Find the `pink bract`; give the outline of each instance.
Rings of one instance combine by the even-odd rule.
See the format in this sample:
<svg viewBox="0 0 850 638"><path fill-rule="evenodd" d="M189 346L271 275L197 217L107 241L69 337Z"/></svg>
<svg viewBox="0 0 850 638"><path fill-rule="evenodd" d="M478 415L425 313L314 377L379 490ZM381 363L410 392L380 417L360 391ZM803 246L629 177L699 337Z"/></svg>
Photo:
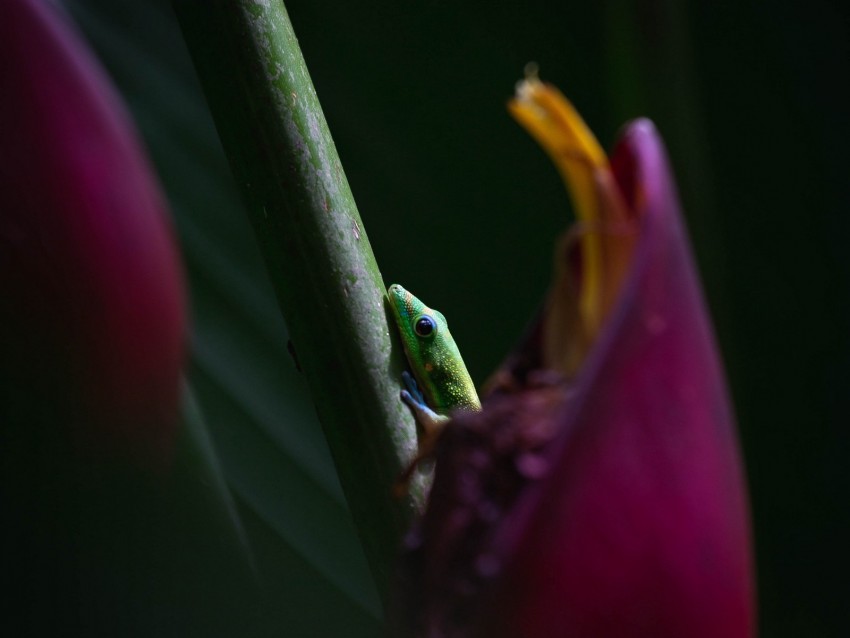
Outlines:
<svg viewBox="0 0 850 638"><path fill-rule="evenodd" d="M743 638L754 634L752 565L748 508L733 416L708 315L681 217L679 202L662 142L650 121L640 120L628 125L611 159L614 173L641 226L637 249L617 306L575 381L570 398L558 420L559 433L548 452L549 475L528 487L494 537L494 554L506 557L505 567L479 617L480 636L600 638Z"/></svg>
<svg viewBox="0 0 850 638"><path fill-rule="evenodd" d="M436 473L426 512L406 540L397 617L400 634L435 637L574 638L747 638L754 633L754 595L748 507L732 412L708 315L683 224L675 188L661 140L651 122L642 119L627 126L610 162L636 227L636 243L620 292L604 327L573 379L542 368L543 313L495 375L481 412L456 414L441 436L436 455Z"/></svg>
<svg viewBox="0 0 850 638"><path fill-rule="evenodd" d="M62 17L48 4L32 0L5 0L0 9L0 122L0 268L3 375L15 403L14 414L20 419L48 413L62 422L71 443L81 449L117 451L164 460L171 449L178 414L186 328L186 315L182 275L163 196L123 106L97 63Z"/></svg>

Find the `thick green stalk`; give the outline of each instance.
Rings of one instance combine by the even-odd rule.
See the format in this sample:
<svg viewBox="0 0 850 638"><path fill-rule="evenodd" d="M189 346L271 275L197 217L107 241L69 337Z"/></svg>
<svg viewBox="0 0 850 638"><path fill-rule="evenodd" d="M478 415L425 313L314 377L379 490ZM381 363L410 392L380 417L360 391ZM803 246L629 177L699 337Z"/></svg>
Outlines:
<svg viewBox="0 0 850 638"><path fill-rule="evenodd" d="M400 349L391 345L384 285L285 9L279 0L172 0L214 118L223 145L257 235L302 370L307 381L379 591L385 593L399 540L421 500L421 488L404 499L394 499L390 490L416 449L415 426L399 400L399 382L402 365Z"/></svg>

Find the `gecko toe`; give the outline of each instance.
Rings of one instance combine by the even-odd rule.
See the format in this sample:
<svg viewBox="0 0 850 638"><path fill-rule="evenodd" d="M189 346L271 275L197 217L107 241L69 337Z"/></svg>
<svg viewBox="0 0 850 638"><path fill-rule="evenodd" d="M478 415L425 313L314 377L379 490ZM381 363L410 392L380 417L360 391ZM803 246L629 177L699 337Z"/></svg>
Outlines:
<svg viewBox="0 0 850 638"><path fill-rule="evenodd" d="M414 376L407 371L403 371L402 376L404 384L408 390L402 392L408 392L413 401L421 405L425 405L426 404L424 396L420 389Z"/></svg>

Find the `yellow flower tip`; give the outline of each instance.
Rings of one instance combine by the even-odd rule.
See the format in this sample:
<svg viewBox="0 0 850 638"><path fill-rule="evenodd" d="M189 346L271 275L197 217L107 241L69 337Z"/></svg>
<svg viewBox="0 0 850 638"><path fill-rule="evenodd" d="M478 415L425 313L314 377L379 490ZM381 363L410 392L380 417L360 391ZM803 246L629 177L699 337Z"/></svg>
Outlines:
<svg viewBox="0 0 850 638"><path fill-rule="evenodd" d="M570 194L579 226L582 268L578 296L578 309L586 342L591 343L600 329L619 289L619 276L612 276L610 242L606 236L606 228L627 219L618 189L611 173L607 156L598 141L572 104L557 88L541 81L537 75L536 64L526 67L526 77L517 84L515 96L508 103L509 112L529 133L548 154L563 178ZM622 262L622 250L618 249L613 262ZM618 266L612 270L619 273L622 269Z"/></svg>
<svg viewBox="0 0 850 638"><path fill-rule="evenodd" d="M531 64L526 68L527 76L517 84L515 95L508 105L509 109L519 123L527 129L552 157L560 170L563 162L584 164L590 167L608 167L607 157L603 149L572 104L556 87L541 81L537 75L536 65Z"/></svg>
<svg viewBox="0 0 850 638"><path fill-rule="evenodd" d="M527 79L539 79L539 66L535 61L530 61L525 65L524 70L524 77Z"/></svg>

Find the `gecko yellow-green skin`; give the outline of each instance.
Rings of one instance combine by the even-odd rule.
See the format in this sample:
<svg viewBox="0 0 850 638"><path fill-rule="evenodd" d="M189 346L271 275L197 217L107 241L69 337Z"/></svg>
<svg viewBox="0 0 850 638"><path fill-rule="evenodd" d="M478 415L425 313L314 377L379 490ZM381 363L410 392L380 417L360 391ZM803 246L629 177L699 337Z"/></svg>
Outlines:
<svg viewBox="0 0 850 638"><path fill-rule="evenodd" d="M409 391L402 391L402 399L410 406L421 425L429 431L448 420L448 415L455 410L480 410L481 406L476 390L455 342L450 333L444 316L439 312L428 307L416 297L399 285L395 284L387 288L390 304L409 364L417 383L413 385L408 376L405 380ZM422 396L416 390L417 384L424 396L424 406Z"/></svg>

